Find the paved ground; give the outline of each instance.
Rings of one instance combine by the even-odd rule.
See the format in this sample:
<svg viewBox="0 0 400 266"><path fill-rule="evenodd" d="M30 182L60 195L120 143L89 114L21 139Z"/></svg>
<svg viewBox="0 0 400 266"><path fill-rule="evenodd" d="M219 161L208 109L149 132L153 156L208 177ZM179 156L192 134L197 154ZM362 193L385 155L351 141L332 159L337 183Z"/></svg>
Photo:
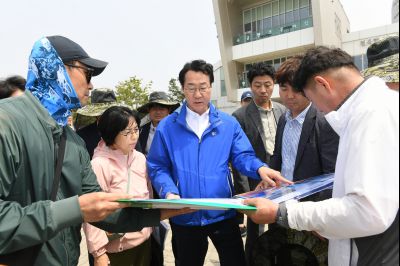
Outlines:
<svg viewBox="0 0 400 266"><path fill-rule="evenodd" d="M164 265L167 266L175 266L173 252L172 254L171 239L171 232L169 232L167 236L166 244L164 252ZM218 259L218 255L212 243L210 242L209 248L205 263L204 265L207 266L219 266L220 264ZM81 249L81 256L79 261L78 266L85 266L89 265L88 262L87 252L86 241L84 237L84 234L82 234Z"/></svg>

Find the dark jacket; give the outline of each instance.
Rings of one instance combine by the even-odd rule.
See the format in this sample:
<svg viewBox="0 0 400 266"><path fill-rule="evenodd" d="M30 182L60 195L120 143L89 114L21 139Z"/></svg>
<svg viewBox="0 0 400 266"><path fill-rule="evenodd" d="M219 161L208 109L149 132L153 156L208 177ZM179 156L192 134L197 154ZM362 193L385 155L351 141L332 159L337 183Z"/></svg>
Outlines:
<svg viewBox="0 0 400 266"><path fill-rule="evenodd" d="M101 138L100 134L97 128L97 122L95 122L83 128L76 131L76 132L85 142L87 151L88 151L90 158L92 158L94 150L97 146Z"/></svg>
<svg viewBox="0 0 400 266"><path fill-rule="evenodd" d="M241 126L251 143L255 151L257 157L264 162L268 164L272 155L267 153L263 139L264 131L260 113L256 104L252 101L249 105L242 107L235 111L232 115L237 119ZM238 178L235 173L235 190L240 193L255 189L259 182L255 180L248 179L242 176ZM278 123L280 117L285 113L286 109L283 105L273 101L273 112L275 119L276 123Z"/></svg>
<svg viewBox="0 0 400 266"><path fill-rule="evenodd" d="M338 150L339 137L334 131L324 117L323 113L317 111L315 107L311 105L309 110L306 115L303 125L298 147L294 170L293 176L295 181L327 173L333 173L335 170L336 159ZM286 123L286 117L282 116L279 121L277 129L274 154L271 159L269 166L277 171L281 171L282 161L282 143L284 130Z"/></svg>
<svg viewBox="0 0 400 266"><path fill-rule="evenodd" d="M141 147L142 147L142 153L146 155L146 148L147 142L149 135L151 126L151 122L150 122L148 123L147 123L140 128L139 142Z"/></svg>
<svg viewBox="0 0 400 266"><path fill-rule="evenodd" d="M0 100L0 256L29 248L42 243L35 265L77 265L79 257L79 244L81 240L80 230L83 219L79 205L78 196L100 190L96 177L91 168L90 159L83 142L70 127L65 127L66 133L66 145L61 177L56 202L49 201L54 175L56 150L63 128L59 126L37 99L28 90L21 96ZM148 211L128 208L110 215L105 221L95 224L104 230L112 232L127 232L140 230L145 227L158 225L160 215L159 211L150 210Z"/></svg>

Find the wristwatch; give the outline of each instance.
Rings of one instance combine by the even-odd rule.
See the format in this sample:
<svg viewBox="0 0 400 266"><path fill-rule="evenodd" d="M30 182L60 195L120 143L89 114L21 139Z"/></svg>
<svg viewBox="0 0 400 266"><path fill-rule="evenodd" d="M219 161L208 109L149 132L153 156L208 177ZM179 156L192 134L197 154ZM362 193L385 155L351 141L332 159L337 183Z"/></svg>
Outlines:
<svg viewBox="0 0 400 266"><path fill-rule="evenodd" d="M275 222L279 225L283 227L288 229L290 228L289 225L287 212L286 203L284 202L282 203L280 203L278 208Z"/></svg>

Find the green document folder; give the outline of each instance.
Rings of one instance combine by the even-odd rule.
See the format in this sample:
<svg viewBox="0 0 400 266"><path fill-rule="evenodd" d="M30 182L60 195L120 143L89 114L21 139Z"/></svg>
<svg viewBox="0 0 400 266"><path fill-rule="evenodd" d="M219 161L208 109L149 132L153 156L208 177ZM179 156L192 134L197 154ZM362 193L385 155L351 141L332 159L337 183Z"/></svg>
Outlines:
<svg viewBox="0 0 400 266"><path fill-rule="evenodd" d="M162 199L149 199L145 200L141 199L126 199L118 200L118 202L124 203L128 203L132 207L148 209L179 209L186 208L204 210L226 210L231 209L242 210L255 211L256 209L255 207L244 205L242 199L222 199L213 198L209 199L176 199L172 200Z"/></svg>
<svg viewBox="0 0 400 266"><path fill-rule="evenodd" d="M133 199L119 200L119 202L129 203L131 207L161 209L180 209L184 208L208 210L226 210L230 209L245 210L251 211L256 209L255 207L244 205L243 200L247 198L266 198L276 203L279 203L294 199L298 200L333 187L334 178L334 174L325 174L298 181L293 184L270 188L258 191L254 191L238 195L234 198L226 199L217 198L197 199L179 199L175 200L157 199L141 200L143 199Z"/></svg>

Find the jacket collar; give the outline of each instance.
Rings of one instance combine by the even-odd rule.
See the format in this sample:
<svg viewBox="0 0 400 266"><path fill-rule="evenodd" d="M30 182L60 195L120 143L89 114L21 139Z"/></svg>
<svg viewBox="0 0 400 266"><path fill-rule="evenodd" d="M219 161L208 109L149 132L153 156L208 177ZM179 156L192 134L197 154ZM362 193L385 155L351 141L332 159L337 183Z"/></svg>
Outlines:
<svg viewBox="0 0 400 266"><path fill-rule="evenodd" d="M103 140L100 140L100 141L94 152L93 157L93 159L97 157L103 157L108 158L112 160L121 168L126 168L126 167L131 165L135 157L135 150L132 150L128 155L128 156L124 155L120 150L114 150L107 146Z"/></svg>
<svg viewBox="0 0 400 266"><path fill-rule="evenodd" d="M317 110L314 105L311 104L306 110L307 110L305 116L304 123L303 123L300 137L295 162L294 170L295 172L304 154L304 150L312 132L312 130L315 124L315 120L317 115Z"/></svg>
<svg viewBox="0 0 400 266"><path fill-rule="evenodd" d="M263 124L262 124L260 112L257 105L256 105L254 101L252 101L246 108L247 117L249 117L253 122L258 131L259 135L263 138L261 139L265 139ZM263 141L263 145L265 145L264 143Z"/></svg>
<svg viewBox="0 0 400 266"><path fill-rule="evenodd" d="M28 102L32 105L35 110L36 116L39 120L49 128L50 128L55 139L59 138L61 136L63 129L63 127L56 123L56 121L49 115L48 111L30 91L26 90L23 95L14 98L14 99Z"/></svg>
<svg viewBox="0 0 400 266"><path fill-rule="evenodd" d="M185 101L178 109L173 112L176 116L175 121L179 123L181 125L186 128L188 128L186 120L187 109L186 111L187 106L187 102ZM209 129L217 127L221 122L221 118L220 120L219 112L211 102L210 101L209 108L210 108L209 113L210 126Z"/></svg>

